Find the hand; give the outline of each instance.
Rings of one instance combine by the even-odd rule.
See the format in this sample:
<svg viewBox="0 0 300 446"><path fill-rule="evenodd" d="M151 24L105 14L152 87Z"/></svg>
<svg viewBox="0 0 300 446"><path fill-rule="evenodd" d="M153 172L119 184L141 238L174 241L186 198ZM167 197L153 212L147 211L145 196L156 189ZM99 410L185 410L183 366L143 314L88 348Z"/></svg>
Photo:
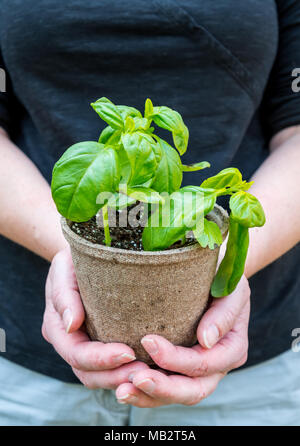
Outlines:
<svg viewBox="0 0 300 446"><path fill-rule="evenodd" d="M149 368L145 363L135 361L135 355L133 350L124 344L116 343L104 344L100 342L91 342L88 336L82 327L85 315L79 292L69 247L59 252L53 259L46 282L46 306L42 330L43 336L65 360L72 368L75 374L83 384L89 388L101 388L114 389L123 383L129 382L130 375Z"/></svg>
<svg viewBox="0 0 300 446"><path fill-rule="evenodd" d="M117 398L120 403L130 404L137 407L157 407L163 405L174 404L193 405L198 403L214 391L220 381L229 371L246 363L248 346L248 327L250 307L250 291L247 279L243 276L234 292L229 296L219 299L214 299L212 303L200 322L197 330L198 344L190 348L175 346L162 337L155 335L147 335L142 340L142 344L158 366L165 370L160 371L147 369L135 372L131 383L123 383L117 388L116 393ZM166 373L166 370L176 373Z"/></svg>

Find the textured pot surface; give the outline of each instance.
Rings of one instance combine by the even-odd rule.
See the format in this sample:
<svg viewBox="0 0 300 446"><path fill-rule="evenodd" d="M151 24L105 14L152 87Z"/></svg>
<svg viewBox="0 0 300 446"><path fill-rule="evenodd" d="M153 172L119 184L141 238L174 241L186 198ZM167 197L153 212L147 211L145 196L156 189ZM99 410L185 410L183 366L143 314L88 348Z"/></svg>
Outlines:
<svg viewBox="0 0 300 446"><path fill-rule="evenodd" d="M219 249L202 248L197 244L183 248L157 252L141 251L131 251L92 244L74 233L69 227L66 220L62 218L62 227L64 235L70 245L76 274L82 299L86 313L86 326L91 339L106 342L122 342L132 347L138 359L151 364L151 359L141 345L140 340L144 335L153 333L163 336L176 345L191 346L196 342L196 330L198 322L208 303L210 287L215 273ZM217 205L209 217L219 225L224 237L227 231L228 214Z"/></svg>

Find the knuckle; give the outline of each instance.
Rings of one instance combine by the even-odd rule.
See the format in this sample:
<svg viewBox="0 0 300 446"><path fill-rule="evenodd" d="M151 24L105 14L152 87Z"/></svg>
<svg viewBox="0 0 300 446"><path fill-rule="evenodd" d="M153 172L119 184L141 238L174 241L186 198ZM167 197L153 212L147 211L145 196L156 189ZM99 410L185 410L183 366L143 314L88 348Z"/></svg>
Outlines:
<svg viewBox="0 0 300 446"><path fill-rule="evenodd" d="M240 292L238 296L239 298L242 297L244 301L245 299L246 301L250 298L251 292L251 290L250 285L248 280L244 277L244 278L245 279L240 282L241 283Z"/></svg>
<svg viewBox="0 0 300 446"><path fill-rule="evenodd" d="M246 355L247 357L249 343L248 338L246 338L241 342L239 350L238 354L239 352L239 357L244 357Z"/></svg>
<svg viewBox="0 0 300 446"><path fill-rule="evenodd" d="M243 349L244 354L247 354L249 346L249 341L247 336L244 342Z"/></svg>
<svg viewBox="0 0 300 446"><path fill-rule="evenodd" d="M194 377L206 375L207 374L209 370L209 366L207 361L205 360L201 360L194 368L187 372L187 374Z"/></svg>
<svg viewBox="0 0 300 446"><path fill-rule="evenodd" d="M83 372L76 368L72 366L71 367L71 368L73 372L76 376L81 382L83 384L84 384L83 380L84 382Z"/></svg>
<svg viewBox="0 0 300 446"><path fill-rule="evenodd" d="M212 393L216 390L218 384L217 382L212 386L213 387L209 389L201 383L199 383L199 387L198 391L196 391L194 396L193 397L188 403L187 405L191 405L190 406L198 404L203 400L205 399ZM225 377L226 373L225 373L221 375L224 375Z"/></svg>
<svg viewBox="0 0 300 446"><path fill-rule="evenodd" d="M80 381L81 379L81 381L84 386L85 387L89 389L91 388L88 378L85 376L81 376Z"/></svg>
<svg viewBox="0 0 300 446"><path fill-rule="evenodd" d="M188 406L194 406L199 403L204 397L203 398L201 397L200 397L196 396L198 397L193 396L191 400L188 401L183 403L183 405Z"/></svg>
<svg viewBox="0 0 300 446"><path fill-rule="evenodd" d="M222 321L218 323L217 321L216 324L217 328L219 331L220 337L222 337L231 329L234 322L236 318L236 313L234 309L232 308L227 308L224 312L222 316Z"/></svg>
<svg viewBox="0 0 300 446"><path fill-rule="evenodd" d="M44 320L41 328L41 332L43 337L48 343L50 342L48 337L46 328L45 323L45 322Z"/></svg>
<svg viewBox="0 0 300 446"><path fill-rule="evenodd" d="M184 403L183 404L187 406L193 406L200 403L200 402L208 397L216 390L219 381L216 380L214 384L210 386L205 385L201 379L194 378L198 385L197 384L197 389L189 400ZM225 375L226 377L227 372L220 372L222 379Z"/></svg>
<svg viewBox="0 0 300 446"><path fill-rule="evenodd" d="M246 362L248 358L248 354L247 351L235 365L235 369L236 368L243 366Z"/></svg>
<svg viewBox="0 0 300 446"><path fill-rule="evenodd" d="M55 309L58 313L61 313L62 311L62 304L61 300L62 296L61 290L53 286L51 293L49 297L52 302Z"/></svg>
<svg viewBox="0 0 300 446"><path fill-rule="evenodd" d="M186 406L193 406L197 404L199 404L197 403L201 401L200 400L198 401L194 400L194 397L193 400L192 400L188 402L184 402L183 405Z"/></svg>
<svg viewBox="0 0 300 446"><path fill-rule="evenodd" d="M95 389L99 388L96 384L91 382L88 379L87 382L83 385L87 388L91 390L95 390Z"/></svg>
<svg viewBox="0 0 300 446"><path fill-rule="evenodd" d="M107 358L100 348L100 353L99 355L99 351L94 350L90 350L87 357L85 354L82 358L82 363L90 364L93 368L96 367L98 371L105 370L110 364L114 364L110 356Z"/></svg>
<svg viewBox="0 0 300 446"><path fill-rule="evenodd" d="M81 365L76 357L77 356L70 352L67 352L64 358L67 363L73 368L80 370L81 366Z"/></svg>
<svg viewBox="0 0 300 446"><path fill-rule="evenodd" d="M231 364L230 370L237 368L243 365L247 361L248 355L248 339L244 339L235 350L234 355L236 359L232 361L232 366Z"/></svg>
<svg viewBox="0 0 300 446"><path fill-rule="evenodd" d="M159 389L159 393L158 397L164 401L171 401L175 398L174 397L171 391L167 389Z"/></svg>
<svg viewBox="0 0 300 446"><path fill-rule="evenodd" d="M63 261L64 255L63 251L59 250L61 251L58 251L54 257L53 257L51 265L52 269L55 269L60 262L61 261Z"/></svg>
<svg viewBox="0 0 300 446"><path fill-rule="evenodd" d="M81 371L73 367L72 368L72 369L75 374L81 382L85 387L91 390L98 388L98 386L93 382L88 374L88 373L81 372Z"/></svg>
<svg viewBox="0 0 300 446"><path fill-rule="evenodd" d="M193 406L199 403L208 396L206 391L202 385L201 385L199 389L189 400L184 403L184 405L189 406Z"/></svg>

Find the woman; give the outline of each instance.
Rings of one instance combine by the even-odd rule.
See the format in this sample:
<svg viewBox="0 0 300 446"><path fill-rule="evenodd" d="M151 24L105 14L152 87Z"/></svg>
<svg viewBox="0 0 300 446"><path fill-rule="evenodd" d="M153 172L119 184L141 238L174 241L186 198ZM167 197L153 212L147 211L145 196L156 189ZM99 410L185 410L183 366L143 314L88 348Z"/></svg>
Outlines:
<svg viewBox="0 0 300 446"><path fill-rule="evenodd" d="M300 307L298 300L299 229L300 209L299 198L300 96L292 91L292 70L300 66L300 0L274 0L238 2L231 0L194 0L70 1L47 0L22 2L1 0L1 51L7 78L7 92L1 94L1 165L0 184L1 280L0 325L6 332L6 353L1 354L0 424L200 425L204 424L297 424L296 414L299 409L299 355L291 351L292 330L299 325ZM75 142L96 139L100 131L99 120L88 104L101 96L109 97L113 102L141 107L147 96L157 105L167 105L181 112L190 130L190 145L184 160L187 164L201 158L212 162L212 174L230 165L240 168L246 178L256 180L251 190L261 201L266 212L267 222L263 228L251 230L250 247L245 273L234 294L213 302L198 326L198 345L191 349L175 347L163 338L149 334L141 342L159 366L169 371L167 375L136 361L132 350L126 345L91 342L80 328L85 318L69 251L61 234L58 214L52 201L49 186L53 165L66 148ZM43 289L49 267L52 261L46 285L46 307L42 331L47 345L40 333L44 307ZM202 176L197 172L187 180L200 185ZM252 309L249 330L249 352L247 361L250 288ZM242 369L226 374L243 365Z"/></svg>

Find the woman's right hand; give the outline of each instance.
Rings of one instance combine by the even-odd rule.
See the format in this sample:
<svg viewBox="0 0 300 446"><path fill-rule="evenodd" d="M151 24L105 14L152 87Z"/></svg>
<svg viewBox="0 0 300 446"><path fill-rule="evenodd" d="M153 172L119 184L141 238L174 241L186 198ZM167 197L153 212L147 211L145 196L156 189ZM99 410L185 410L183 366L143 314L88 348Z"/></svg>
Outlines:
<svg viewBox="0 0 300 446"><path fill-rule="evenodd" d="M85 386L92 389L98 388L115 389L121 384L131 382L131 376L137 372L149 368L146 364L136 361L134 352L129 346L119 343L112 343L106 344L90 340L82 326L85 318L84 310L81 300L70 251L68 247L56 253L51 264L46 283L46 306L42 329L43 336L55 349L60 356L71 366L74 373Z"/></svg>

